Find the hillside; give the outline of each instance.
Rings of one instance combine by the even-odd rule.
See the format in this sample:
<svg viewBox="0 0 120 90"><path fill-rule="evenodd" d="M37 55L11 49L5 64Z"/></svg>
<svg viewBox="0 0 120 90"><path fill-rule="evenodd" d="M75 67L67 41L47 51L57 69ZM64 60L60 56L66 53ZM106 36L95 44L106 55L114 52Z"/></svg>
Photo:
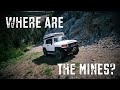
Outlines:
<svg viewBox="0 0 120 90"><path fill-rule="evenodd" d="M65 28L61 29L57 29L59 28L53 29L48 29L45 34L47 34L53 32L64 32L65 34L68 38L69 39L74 39L74 38L78 40L80 45L80 46L87 45L95 43L99 42L97 41L105 37L111 36L115 35L118 42L119 40L120 28L117 22L117 14L115 12L101 11L94 11L96 12L88 11L67 11L60 15L61 16L64 18L64 22L63 27Z"/></svg>
<svg viewBox="0 0 120 90"><path fill-rule="evenodd" d="M98 40L98 44L90 45L79 47L80 52L76 55L75 56L71 55L67 57L66 58L64 61L58 62L53 54L47 57L44 56L42 51L42 47L40 46L36 46L34 47L23 55L17 58L13 61L8 62L4 65L5 64L0 65L0 79L119 79L120 77L120 56L120 46L119 44L115 44L113 43L114 39L114 37L107 37L103 39L99 41ZM110 63L115 63L116 67L114 71L114 75L111 75L111 73L108 75L79 75L79 72L78 65L82 63L103 63L101 64ZM58 68L57 64L59 63L70 64L75 64L77 68L75 71L76 75L59 75L58 72Z"/></svg>
<svg viewBox="0 0 120 90"><path fill-rule="evenodd" d="M0 32L1 30L0 37L0 79L119 79L120 77L120 23L119 16L117 12L101 11L64 11L46 12L37 11L35 12L26 12L22 11L22 12L2 13L3 16L0 19ZM56 60L55 56L53 55L49 55L48 57L44 57L41 43L44 35L49 33L53 33L54 32L64 32L68 39L77 39L79 43L79 53L76 55L69 55L69 56L64 59L66 60L60 61ZM63 21L64 23L63 24L64 28L62 29L43 29L45 28L37 29L6 29L5 22L5 16L12 16L10 15L15 16L41 16L46 17L46 15L58 17L60 16L64 17ZM82 63L100 63L104 64L106 63L110 64L111 63L115 63L116 67L114 71L114 75L108 74L110 75L79 75L78 72L79 72L78 65ZM76 66L75 72L78 73L75 75L59 75L58 72L58 68L57 64L59 63L70 64L74 63Z"/></svg>

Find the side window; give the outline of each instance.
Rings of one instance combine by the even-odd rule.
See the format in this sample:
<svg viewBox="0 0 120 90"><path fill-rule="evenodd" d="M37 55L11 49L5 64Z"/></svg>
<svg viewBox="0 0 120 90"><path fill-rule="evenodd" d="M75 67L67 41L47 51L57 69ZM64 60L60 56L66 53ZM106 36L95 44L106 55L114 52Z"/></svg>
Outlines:
<svg viewBox="0 0 120 90"><path fill-rule="evenodd" d="M46 44L52 44L52 39L48 39L47 41L46 39Z"/></svg>
<svg viewBox="0 0 120 90"><path fill-rule="evenodd" d="M54 38L54 42L58 42L58 38Z"/></svg>

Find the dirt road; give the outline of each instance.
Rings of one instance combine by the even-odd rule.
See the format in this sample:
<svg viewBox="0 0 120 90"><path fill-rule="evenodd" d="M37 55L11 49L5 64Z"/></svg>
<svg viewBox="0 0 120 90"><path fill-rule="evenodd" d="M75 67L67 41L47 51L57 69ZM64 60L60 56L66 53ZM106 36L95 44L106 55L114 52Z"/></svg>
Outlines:
<svg viewBox="0 0 120 90"><path fill-rule="evenodd" d="M109 42L109 45L107 44L100 43L86 46L79 47L79 53L75 56L71 56L73 55L68 56L64 61L58 62L53 54L47 57L44 57L41 46L34 47L29 51L24 54L26 55L24 55L19 58L20 60L17 61L13 64L8 65L7 67L0 70L0 78L7 79L74 79L96 79L100 78L103 79L120 78L120 45L116 44L110 44ZM80 63L114 63L116 64L116 68L113 76L109 75L78 75L80 74L72 75L59 75L58 72L58 63L75 63L76 65ZM77 74L79 70L77 69L75 71Z"/></svg>

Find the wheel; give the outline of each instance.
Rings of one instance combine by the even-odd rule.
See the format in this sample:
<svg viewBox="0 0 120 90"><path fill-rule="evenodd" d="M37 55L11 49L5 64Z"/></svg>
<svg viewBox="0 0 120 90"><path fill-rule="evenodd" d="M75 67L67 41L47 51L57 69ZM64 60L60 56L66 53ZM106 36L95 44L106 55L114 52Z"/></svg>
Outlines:
<svg viewBox="0 0 120 90"><path fill-rule="evenodd" d="M78 46L77 48L76 46L73 51L73 54L76 55L78 54L79 50Z"/></svg>
<svg viewBox="0 0 120 90"><path fill-rule="evenodd" d="M43 49L44 56L45 56L49 55L47 54L47 50L45 49Z"/></svg>
<svg viewBox="0 0 120 90"><path fill-rule="evenodd" d="M64 59L64 53L60 50L56 50L55 53L57 60L61 60Z"/></svg>

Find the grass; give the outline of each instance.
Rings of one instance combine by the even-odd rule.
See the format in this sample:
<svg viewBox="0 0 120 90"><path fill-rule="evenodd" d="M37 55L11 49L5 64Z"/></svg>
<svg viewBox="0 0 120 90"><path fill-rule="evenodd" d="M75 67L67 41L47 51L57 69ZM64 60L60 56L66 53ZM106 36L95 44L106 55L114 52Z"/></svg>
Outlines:
<svg viewBox="0 0 120 90"><path fill-rule="evenodd" d="M23 55L24 55L24 53L28 51L29 49L30 51L31 46L25 45L26 44L23 45L19 48L14 48L12 47L8 49L0 48L0 63L5 62L9 62L10 61L11 63L11 60L15 60L19 57Z"/></svg>
<svg viewBox="0 0 120 90"><path fill-rule="evenodd" d="M65 78L65 79L69 79L71 77L67 75Z"/></svg>
<svg viewBox="0 0 120 90"><path fill-rule="evenodd" d="M31 53L30 55L30 59L35 59L39 57L41 54L42 56L42 52L34 52L36 53Z"/></svg>
<svg viewBox="0 0 120 90"><path fill-rule="evenodd" d="M52 67L51 69L48 65L47 69L46 67L43 73L45 74L43 75L51 76L52 74Z"/></svg>
<svg viewBox="0 0 120 90"><path fill-rule="evenodd" d="M0 62L0 68L6 68L8 65L13 64L14 64L18 61L31 59L35 59L39 57L41 54L41 52L35 52L37 53L25 54L25 53L17 57L10 59L6 61Z"/></svg>
<svg viewBox="0 0 120 90"><path fill-rule="evenodd" d="M80 64L81 63L77 62L75 64L76 69L78 69Z"/></svg>
<svg viewBox="0 0 120 90"><path fill-rule="evenodd" d="M8 66L10 64L15 64L17 62L15 61L22 60L24 57L24 55L20 55L22 56L19 56L15 58L10 59L6 61L1 62L0 64L0 68L4 68Z"/></svg>
<svg viewBox="0 0 120 90"><path fill-rule="evenodd" d="M18 48L11 48L7 50L0 50L0 62L4 62L9 60L12 59L13 59L20 56L24 54L24 53L20 48L16 49Z"/></svg>

